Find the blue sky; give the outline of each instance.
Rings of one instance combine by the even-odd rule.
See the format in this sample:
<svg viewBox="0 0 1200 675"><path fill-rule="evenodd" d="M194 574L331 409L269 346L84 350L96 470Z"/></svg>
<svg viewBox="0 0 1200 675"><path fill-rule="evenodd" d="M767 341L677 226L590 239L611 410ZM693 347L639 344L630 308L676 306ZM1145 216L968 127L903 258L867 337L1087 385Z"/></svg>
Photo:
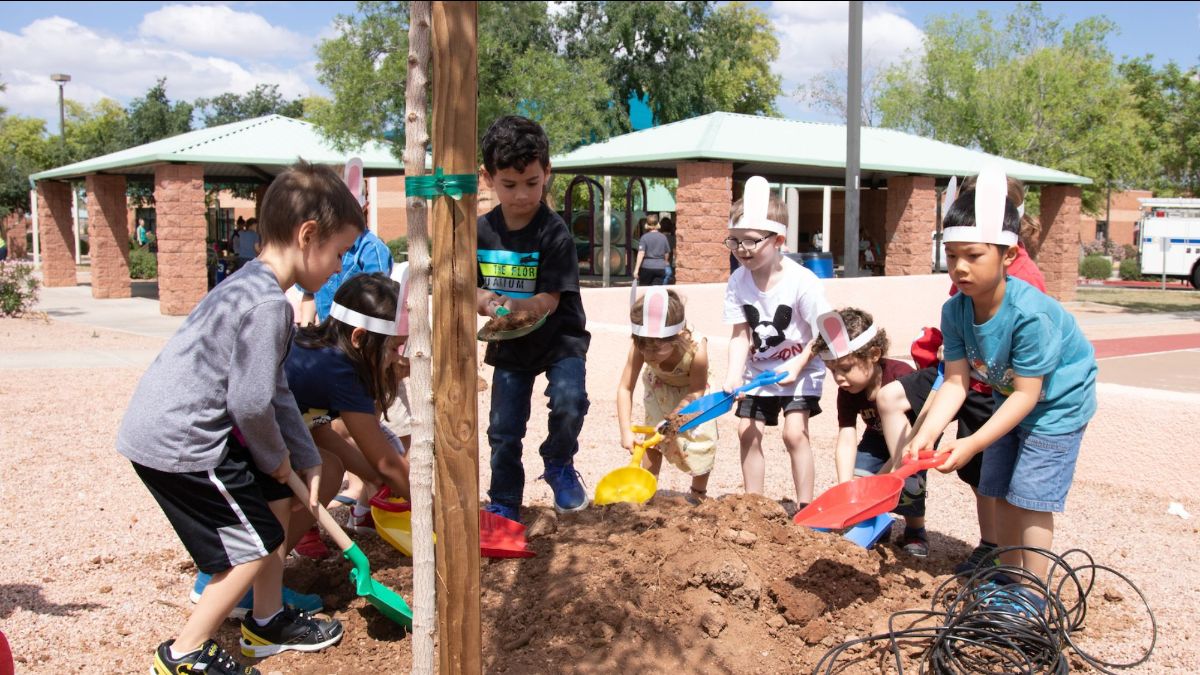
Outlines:
<svg viewBox="0 0 1200 675"><path fill-rule="evenodd" d="M0 101L10 112L52 119L51 132L57 128L57 86L48 79L51 72L66 72L73 78L66 86L66 97L92 104L106 95L124 104L145 92L159 76L167 76L169 96L188 100L230 91L247 91L259 83L275 83L286 96L327 93L315 79L314 44L332 35L335 15L354 11L354 2L5 2L0 18L0 80L9 86ZM785 93L777 103L787 117L828 121L829 117L790 95L798 86L845 62L846 2L754 2L771 17L782 48L774 69L783 76ZM1200 63L1200 2L1046 2L1044 11L1072 23L1089 15L1104 14L1122 27L1108 42L1117 58L1153 54L1157 63L1173 60L1184 65ZM930 15L952 12L972 14L981 9L1004 15L1015 5L1009 2L866 2L864 38L867 65L885 66L920 48L923 27Z"/></svg>

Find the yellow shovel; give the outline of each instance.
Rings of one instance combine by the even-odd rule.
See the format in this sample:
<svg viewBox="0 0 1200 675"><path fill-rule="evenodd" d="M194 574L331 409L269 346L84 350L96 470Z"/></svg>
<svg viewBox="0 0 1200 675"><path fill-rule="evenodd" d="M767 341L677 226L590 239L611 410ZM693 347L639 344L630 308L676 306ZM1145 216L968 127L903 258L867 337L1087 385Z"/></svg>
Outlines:
<svg viewBox="0 0 1200 675"><path fill-rule="evenodd" d="M645 434L653 434L648 438L635 444L635 449L630 464L612 471L603 477L597 485L593 504L603 505L621 502L636 503L644 503L654 496L657 488L657 482L654 475L639 465L646 449L657 445L664 437L653 427L633 426L632 430L636 433Z"/></svg>

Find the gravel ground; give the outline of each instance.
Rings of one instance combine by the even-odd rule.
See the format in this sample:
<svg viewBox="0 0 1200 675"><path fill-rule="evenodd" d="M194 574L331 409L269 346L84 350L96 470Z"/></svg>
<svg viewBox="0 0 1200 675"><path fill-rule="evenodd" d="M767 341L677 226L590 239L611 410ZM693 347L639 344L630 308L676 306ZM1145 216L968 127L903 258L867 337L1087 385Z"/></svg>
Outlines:
<svg viewBox="0 0 1200 675"><path fill-rule="evenodd" d="M116 429L143 368L25 368L9 366L0 370L0 388L7 414L0 418L0 495L7 507L0 515L0 626L14 647L18 672L47 673L100 666L102 672L144 672L152 646L172 635L184 618L193 569L156 505L114 448ZM1168 503L1176 500L1200 514L1197 443L1186 439L1200 427L1200 395L1101 384L1100 409L1086 435L1067 512L1057 520L1056 549L1085 548L1097 561L1129 576L1146 595L1158 619L1158 640L1152 660L1140 672L1200 672L1200 648L1194 621L1200 560L1195 523L1166 514ZM599 330L589 353L588 388L592 404L576 464L590 488L608 471L628 461L619 444L613 393L629 340L623 332ZM151 358L164 341L55 322L0 319L0 353L70 350L142 350ZM978 538L970 493L954 476L933 476L928 521L932 536L931 562L942 556L948 563L964 555ZM721 419L718 457L709 494L740 493L741 484L733 417ZM811 436L817 456L817 491L833 483L831 454L836 431L832 384L823 399L828 411L812 419ZM768 441L767 496L777 499L792 495L792 485L777 431ZM530 477L541 472L536 446L545 429L544 398L537 392L525 456ZM665 466L659 489L686 492L689 478ZM544 482L530 480L525 503L548 505L551 493ZM724 346L716 339L711 348L715 374L723 372ZM480 394L480 419L486 422L488 391ZM486 489L489 468L481 466L481 493ZM487 457L483 423L479 443ZM1102 337L1116 337L1111 323Z"/></svg>

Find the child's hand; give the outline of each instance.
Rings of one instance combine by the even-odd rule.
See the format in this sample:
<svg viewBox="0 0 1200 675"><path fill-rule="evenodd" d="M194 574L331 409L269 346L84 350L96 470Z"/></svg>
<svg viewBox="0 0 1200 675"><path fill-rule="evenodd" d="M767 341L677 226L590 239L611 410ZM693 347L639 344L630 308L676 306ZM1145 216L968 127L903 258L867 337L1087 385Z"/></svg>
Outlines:
<svg viewBox="0 0 1200 675"><path fill-rule="evenodd" d="M635 445L635 437L632 431L627 428L621 430L621 446L632 454L634 443Z"/></svg>
<svg viewBox="0 0 1200 675"><path fill-rule="evenodd" d="M280 483L286 484L292 471L290 460L290 453L285 451L282 459L279 464L269 475Z"/></svg>
<svg viewBox="0 0 1200 675"><path fill-rule="evenodd" d="M908 444L903 447L902 454L903 460L914 461L918 460L920 451L934 451L932 439L927 438L926 434L919 431Z"/></svg>
<svg viewBox="0 0 1200 675"><path fill-rule="evenodd" d="M731 393L736 389L742 386L745 383L740 375L730 375L722 386L722 390L727 394Z"/></svg>
<svg viewBox="0 0 1200 675"><path fill-rule="evenodd" d="M979 451L970 436L965 438L952 440L943 445L940 451L950 453L944 463L936 469L944 474L961 468L970 462Z"/></svg>
<svg viewBox="0 0 1200 675"><path fill-rule="evenodd" d="M309 495L309 502L307 505L303 504L298 504L292 509L297 511L305 508L315 516L318 512L318 508L320 505L319 496L320 488L321 466L317 466L299 471L301 479L305 482L308 487Z"/></svg>

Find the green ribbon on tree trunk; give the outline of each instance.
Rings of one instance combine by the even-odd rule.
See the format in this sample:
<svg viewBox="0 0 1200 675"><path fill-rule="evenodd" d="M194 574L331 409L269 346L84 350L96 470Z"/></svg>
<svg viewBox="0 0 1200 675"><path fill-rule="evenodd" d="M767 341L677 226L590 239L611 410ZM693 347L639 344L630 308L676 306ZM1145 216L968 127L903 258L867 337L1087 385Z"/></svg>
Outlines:
<svg viewBox="0 0 1200 675"><path fill-rule="evenodd" d="M405 181L406 197L420 197L430 199L445 195L457 200L468 194L476 194L478 190L478 178L476 174L457 174L445 175L443 168L437 167L432 175L418 176L406 176Z"/></svg>

